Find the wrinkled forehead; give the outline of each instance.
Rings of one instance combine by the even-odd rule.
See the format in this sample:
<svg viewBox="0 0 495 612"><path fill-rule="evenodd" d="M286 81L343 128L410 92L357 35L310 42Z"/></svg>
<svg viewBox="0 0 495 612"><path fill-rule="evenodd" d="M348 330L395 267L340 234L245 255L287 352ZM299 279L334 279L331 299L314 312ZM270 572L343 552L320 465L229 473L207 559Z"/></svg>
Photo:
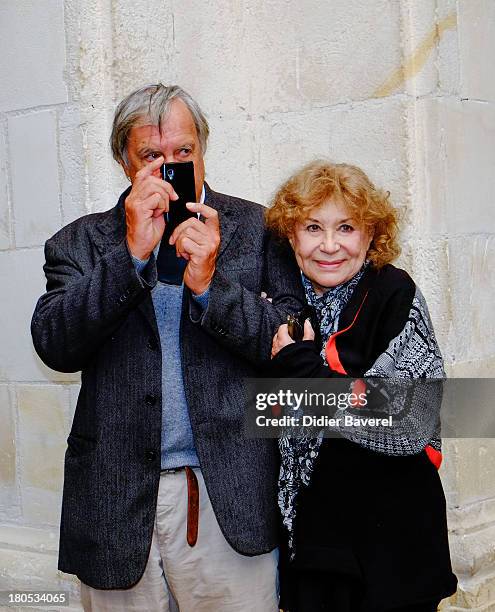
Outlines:
<svg viewBox="0 0 495 612"><path fill-rule="evenodd" d="M147 141L163 145L168 143L193 145L199 142L196 127L192 119L189 121L183 114L174 114L172 111L158 123L154 122L150 116L144 115L140 116L133 125L128 135L128 143L134 142L134 143Z"/></svg>

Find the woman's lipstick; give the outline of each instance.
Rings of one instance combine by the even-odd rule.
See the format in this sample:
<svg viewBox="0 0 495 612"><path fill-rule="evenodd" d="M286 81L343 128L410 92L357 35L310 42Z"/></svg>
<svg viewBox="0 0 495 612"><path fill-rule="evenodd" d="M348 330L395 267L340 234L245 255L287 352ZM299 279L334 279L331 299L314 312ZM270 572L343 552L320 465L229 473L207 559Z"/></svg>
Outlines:
<svg viewBox="0 0 495 612"><path fill-rule="evenodd" d="M336 268L346 260L339 260L331 262L320 260L316 260L316 262L319 266L323 267L332 268Z"/></svg>

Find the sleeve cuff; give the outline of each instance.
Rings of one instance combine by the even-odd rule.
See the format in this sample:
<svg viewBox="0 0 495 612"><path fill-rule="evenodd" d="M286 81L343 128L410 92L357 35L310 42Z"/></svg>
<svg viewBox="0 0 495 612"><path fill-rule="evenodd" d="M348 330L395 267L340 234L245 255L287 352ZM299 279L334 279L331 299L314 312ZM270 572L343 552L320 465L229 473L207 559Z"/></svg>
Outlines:
<svg viewBox="0 0 495 612"><path fill-rule="evenodd" d="M137 258L131 254L126 240L124 240L125 246L132 263L138 279L142 287L147 287L151 289L157 284L158 277L157 279L156 259L153 252L150 257L144 260Z"/></svg>
<svg viewBox="0 0 495 612"><path fill-rule="evenodd" d="M279 352L272 360L272 367L279 377L315 378L324 377L332 377L337 375L324 364L316 344L313 340L305 340L288 344L283 348Z"/></svg>
<svg viewBox="0 0 495 612"><path fill-rule="evenodd" d="M207 308L209 299L209 294L210 292L209 287L207 290L202 293L198 295L197 295L193 293L192 296L196 303L198 303L204 311Z"/></svg>
<svg viewBox="0 0 495 612"><path fill-rule="evenodd" d="M150 258L148 258L144 260L139 259L135 257L131 254L131 257L137 272L140 276L142 272L150 260Z"/></svg>

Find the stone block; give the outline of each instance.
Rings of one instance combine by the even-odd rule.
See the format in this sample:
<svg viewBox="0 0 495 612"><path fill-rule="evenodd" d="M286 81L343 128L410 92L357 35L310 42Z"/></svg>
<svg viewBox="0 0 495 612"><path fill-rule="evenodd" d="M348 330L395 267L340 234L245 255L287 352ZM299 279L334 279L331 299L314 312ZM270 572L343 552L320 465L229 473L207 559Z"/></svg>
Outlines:
<svg viewBox="0 0 495 612"><path fill-rule="evenodd" d="M12 393L7 385L0 385L0 421L3 425L0 429L0 521L14 521L18 519L20 515L20 503L17 482L16 445L15 417Z"/></svg>
<svg viewBox="0 0 495 612"><path fill-rule="evenodd" d="M460 65L462 86L461 91L461 97L471 99L495 101L495 82L493 78L493 58L495 54L495 3L491 0L459 0L459 17Z"/></svg>
<svg viewBox="0 0 495 612"><path fill-rule="evenodd" d="M114 5L112 14L114 63L113 70L117 101L136 88L148 83L162 82L166 84L176 83L175 73L176 67L174 58L175 48L174 29L179 15L185 16L190 12L180 10L169 0L153 3L152 10L146 0L121 0ZM139 28L134 27L139 22Z"/></svg>
<svg viewBox="0 0 495 612"><path fill-rule="evenodd" d="M21 481L21 489L23 516L32 524L48 524L57 525L59 520L61 494L63 479L63 465L68 429L66 415L69 398L68 389L53 385L20 385L17 390L19 422Z"/></svg>
<svg viewBox="0 0 495 612"><path fill-rule="evenodd" d="M419 235L414 228L408 235L408 241L405 246L411 251L412 264L408 271L425 297L437 340L445 361L450 364L456 357L449 352L449 340L452 329L452 301L456 299L449 287L450 277L448 254L448 243L446 239L436 239ZM414 224L417 216L412 211L409 223Z"/></svg>
<svg viewBox="0 0 495 612"><path fill-rule="evenodd" d="M447 377L464 378L495 378L495 356L485 358L469 360L470 361L459 362L449 365L447 369Z"/></svg>
<svg viewBox="0 0 495 612"><path fill-rule="evenodd" d="M491 235L474 236L461 236L449 239L448 246L449 278L445 286L449 288L450 300L450 315L451 325L447 344L452 363L491 358L495 351L495 322L492 315L493 311L491 300L486 298L495 294L495 279L492 273L495 260L495 236Z"/></svg>
<svg viewBox="0 0 495 612"><path fill-rule="evenodd" d="M330 139L328 156L333 160L355 164L363 169L377 186L391 192L391 202L398 207L408 203L409 199L407 180L408 176L407 158L403 143L407 132L406 117L408 102L401 98L385 100L372 100L343 109L339 108L332 110L328 116Z"/></svg>
<svg viewBox="0 0 495 612"><path fill-rule="evenodd" d="M40 607L31 607L33 606L25 607L15 608L17 612L61 612L63 609L63 612L83 612L82 604L80 600L80 596L79 592L74 596L69 596L69 606L61 608L47 608L46 606Z"/></svg>
<svg viewBox="0 0 495 612"><path fill-rule="evenodd" d="M448 524L450 532L454 529L456 524L455 520L455 516L451 516L459 506L459 501L457 491L457 474L458 452L457 440L449 438L442 438L442 449L443 459L439 474L442 482L447 503Z"/></svg>
<svg viewBox="0 0 495 612"><path fill-rule="evenodd" d="M2 425L0 429L0 488L6 487L10 488L14 487L16 478L15 443L15 426L13 418L12 404L10 396L8 385L0 385L0 418Z"/></svg>
<svg viewBox="0 0 495 612"><path fill-rule="evenodd" d="M213 190L241 197L264 204L266 195L259 187L259 161L257 155L257 143L259 131L259 121L248 119L243 115L236 119L214 116L209 120L210 128L210 136L205 160L206 172L206 180Z"/></svg>
<svg viewBox="0 0 495 612"><path fill-rule="evenodd" d="M7 549L0 549L0 579L4 589L21 590L57 590L59 583L59 573L57 569L57 558L56 554L45 554L32 552L11 550Z"/></svg>
<svg viewBox="0 0 495 612"><path fill-rule="evenodd" d="M22 486L29 486L56 492L61 491L62 473L62 460L65 450L68 431L66 419L66 411L69 400L67 387L54 385L18 385L17 390L22 477Z"/></svg>
<svg viewBox="0 0 495 612"><path fill-rule="evenodd" d="M12 525L0 525L0 548L14 548L18 550L22 550L46 553L56 553L58 550L58 544L59 534L58 530L42 529L38 529L30 527L10 524Z"/></svg>
<svg viewBox="0 0 495 612"><path fill-rule="evenodd" d="M439 608L442 612L464 612L468 610L472 612L493 612L495 608L495 599L493 591L493 584L495 580L495 574L485 574L482 577L471 580L466 580L461 577L456 594L447 600L445 600ZM480 601L481 596L487 603L479 605L476 603Z"/></svg>
<svg viewBox="0 0 495 612"><path fill-rule="evenodd" d="M460 535L482 530L491 526L495 521L495 497L480 500L477 504L470 503L463 505L457 505L449 507L449 527L455 534Z"/></svg>
<svg viewBox="0 0 495 612"><path fill-rule="evenodd" d="M436 63L439 38L435 1L429 0L424 0L420 3L408 3L402 5L400 20L396 21L395 27L400 29L402 51L401 64L395 71L389 74L388 78L375 93L380 98L401 91L405 91L415 96L426 95L436 90L438 79L438 75Z"/></svg>
<svg viewBox="0 0 495 612"><path fill-rule="evenodd" d="M60 523L60 519L62 496L61 492L54 492L37 487L23 486L21 492L21 499L22 515L24 519L31 524L36 525L48 525L52 527L57 527ZM63 463L63 453L59 452L58 457L60 464L60 470L62 473ZM60 480L60 488L62 485L62 480Z"/></svg>
<svg viewBox="0 0 495 612"><path fill-rule="evenodd" d="M79 593L74 597L69 599L70 603L68 607L60 608L57 609L51 608L47 610L46 606L41 608L36 607L16 608L17 612L59 612L63 609L63 612L83 612L83 608L80 599Z"/></svg>
<svg viewBox="0 0 495 612"><path fill-rule="evenodd" d="M459 26L458 22L459 16L457 10L457 0L438 0L436 3L437 21L446 25L446 21L450 20L449 27L444 29L439 39L436 63L438 72L438 90L445 95L458 95L460 90L459 42Z"/></svg>
<svg viewBox="0 0 495 612"><path fill-rule="evenodd" d="M399 3L378 0L372 3L360 0L350 3L345 0L329 2L281 3L273 1L244 5L233 3L203 3L195 0L188 5L189 10L174 15L175 68L177 80L198 97L207 112L233 117L244 111L250 114L293 111L331 105L345 101L367 99L401 64L399 17Z"/></svg>
<svg viewBox="0 0 495 612"><path fill-rule="evenodd" d="M63 381L79 381L79 374L65 374L55 372L44 365L35 353L30 334L30 322L38 298L45 290L46 281L42 269L44 258L42 249L28 249L15 251L0 251L0 285L2 289L2 308L0 312L0 324L2 331L2 342L0 342L0 382L19 381L42 381L46 380Z"/></svg>
<svg viewBox="0 0 495 612"><path fill-rule="evenodd" d="M84 181L85 171L85 153L83 143L83 128L79 110L74 107L65 107L59 116L59 151L61 174L60 173L62 208L62 225L65 225L89 212L86 208L86 197Z"/></svg>
<svg viewBox="0 0 495 612"><path fill-rule="evenodd" d="M390 100L368 101L358 105L337 107L332 109L316 109L303 113L270 114L260 125L254 150L255 170L261 201L266 202L269 197L290 174L312 160L323 157L338 162L346 162L360 166L378 186L390 191L394 203L400 205L408 201L406 178L407 172L405 152L401 140L404 136L406 126L404 104L403 100Z"/></svg>
<svg viewBox="0 0 495 612"><path fill-rule="evenodd" d="M66 591L69 596L69 606L55 609L70 612L83 610L80 603L80 581L73 575L66 574L57 570L58 529L38 529L17 525L1 525L0 530L0 579L3 589L9 588L14 589ZM30 607L25 610L32 610L37 608ZM47 610L46 607L39 610Z"/></svg>
<svg viewBox="0 0 495 612"><path fill-rule="evenodd" d="M13 207L15 223L15 242L17 247L37 246L42 244L61 227L59 184L57 151L56 118L52 111L44 111L9 118L9 137L12 179Z"/></svg>
<svg viewBox="0 0 495 612"><path fill-rule="evenodd" d="M102 212L115 206L120 195L129 185L120 166L112 159L109 142L114 109L114 104L101 94L98 99L94 100L95 104L86 103L80 105L81 113L81 119L84 131L85 207L85 212Z"/></svg>
<svg viewBox="0 0 495 612"><path fill-rule="evenodd" d="M495 233L495 218L491 211L492 194L495 189L495 152L492 145L495 134L495 108L491 105L473 102L461 102L445 98L421 100L417 105L418 120L415 138L418 150L418 158L415 178L417 183L417 206L415 210L420 231L433 235L480 233Z"/></svg>
<svg viewBox="0 0 495 612"><path fill-rule="evenodd" d="M118 14L120 2L109 3L105 2L64 2L67 37L67 79L72 105L68 107L68 112L72 117L65 117L70 125L65 127L61 117L61 128L66 127L70 151L72 146L79 148L80 124L83 137L84 161L84 212L93 212L105 210L115 205L117 199L115 191L111 187L111 168L113 164L109 148L109 140L114 108L115 88L121 77L114 72L118 65L117 49L115 44L114 15ZM67 220L80 214L79 194L80 187L78 173L79 159L67 160L67 167L72 177L66 186L67 192L62 194L62 205L65 224L64 197L67 210ZM146 78L140 70L136 77L141 85ZM148 34L139 24L139 31L143 37L144 45ZM151 20L154 9L147 2L147 11ZM128 25L135 28L137 22ZM142 52L148 55L149 49Z"/></svg>
<svg viewBox="0 0 495 612"><path fill-rule="evenodd" d="M495 233L495 218L491 211L491 204L495 187L495 154L493 143L495 136L495 106L473 102L452 103L444 105L442 134L446 139L446 167L445 186L450 207L443 211L445 218L450 221L448 228L450 234L462 228L463 233ZM431 212L435 212L434 205ZM433 224L437 223L433 217Z"/></svg>
<svg viewBox="0 0 495 612"><path fill-rule="evenodd" d="M495 528L492 526L464 534L461 538L454 536L450 538L451 555L453 562L453 570L460 578L460 593L458 593L458 603L468 604L468 609L487 605L495 600L495 586L492 581L495 576L495 554L493 546L495 535ZM486 585L485 580L490 575L490 583Z"/></svg>
<svg viewBox="0 0 495 612"><path fill-rule="evenodd" d="M495 440L486 438L468 438L464 439L451 439L448 443L450 470L448 477L449 487L456 495L451 497L452 507L459 509L472 504L473 508L468 511L473 512L474 504L480 506L475 510L485 516L490 516L489 520L484 521L487 526L493 523L493 504L489 500L495 497L495 480L494 476L495 452ZM482 501L485 506L483 510L481 505ZM471 523L475 523L475 519L471 519Z"/></svg>
<svg viewBox="0 0 495 612"><path fill-rule="evenodd" d="M104 1L90 3L70 2L64 2L64 13L67 36L67 84L70 94L70 99L82 104L88 104L100 114L102 102L112 96L114 84L112 70L113 61L117 59L113 54L114 34L112 30L113 22L113 15L117 10L119 2L109 4ZM146 39L144 31L138 28L142 33Z"/></svg>
<svg viewBox="0 0 495 612"><path fill-rule="evenodd" d="M0 110L5 111L30 108L36 106L58 104L67 101L67 91L64 79L65 55L64 8L63 0L38 0L34 3L29 0L16 0L16 2L0 2L0 21L3 33L0 39L0 82L4 83L0 91Z"/></svg>
<svg viewBox="0 0 495 612"><path fill-rule="evenodd" d="M7 164L8 166L7 143L4 127L5 127L4 121L0 119L0 250L7 249L11 247L11 218L9 204L8 173Z"/></svg>

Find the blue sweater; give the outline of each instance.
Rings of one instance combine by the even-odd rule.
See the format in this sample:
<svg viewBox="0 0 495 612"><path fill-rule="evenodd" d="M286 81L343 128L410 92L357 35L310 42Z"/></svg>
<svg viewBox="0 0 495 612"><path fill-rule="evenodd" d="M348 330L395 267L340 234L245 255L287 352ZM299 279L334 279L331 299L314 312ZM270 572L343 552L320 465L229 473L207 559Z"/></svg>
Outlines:
<svg viewBox="0 0 495 612"><path fill-rule="evenodd" d="M196 453L185 393L181 362L180 331L180 324L184 286L170 285L158 282L152 291L152 299L160 337L162 360L162 420L161 443L161 469L167 469L185 466L199 466L199 461ZM204 308L208 305L208 291L201 295L192 297ZM144 269L149 260L140 260L132 257L138 273Z"/></svg>

